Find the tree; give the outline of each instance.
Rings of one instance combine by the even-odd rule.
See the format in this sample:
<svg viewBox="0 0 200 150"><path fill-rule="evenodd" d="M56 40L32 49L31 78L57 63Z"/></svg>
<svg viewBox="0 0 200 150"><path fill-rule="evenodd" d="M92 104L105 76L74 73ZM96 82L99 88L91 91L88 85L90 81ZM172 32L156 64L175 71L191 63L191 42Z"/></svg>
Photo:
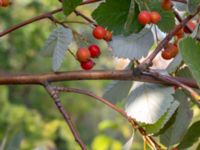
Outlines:
<svg viewBox="0 0 200 150"><path fill-rule="evenodd" d="M6 37L13 32L25 27L38 21L47 19L57 26L55 27L44 44L44 53L52 53L52 68L53 72L33 74L30 68L30 74L17 74L3 73L0 77L0 85L35 85L42 86L51 97L72 133L77 143L83 150L88 149L83 139L82 139L71 118L61 102L61 93L74 93L89 96L99 101L118 113L129 123L134 130L132 134L136 131L143 137L145 146L147 145L152 149L182 149L199 147L198 142L199 134L198 130L199 124L198 117L193 117L193 110L200 106L199 86L200 82L199 63L199 52L200 48L199 39L199 20L200 2L196 0L164 0L160 1L154 0L108 0L104 1L100 0L63 0L56 2L62 4L62 7L37 16L10 27L0 33L0 38ZM102 58L101 44L107 45L107 49L112 48L111 53L113 57L127 59L130 61L124 70L94 70L90 71L95 65L94 60ZM74 81L77 80L114 80L107 88L103 96L101 97L86 89L74 88L65 85L63 81ZM70 54L76 63L80 64L83 70L79 71L58 72L65 58L65 53ZM79 6L88 6L89 4L92 11L91 17L79 10ZM0 5L8 8L15 7L15 3L11 4L9 0L1 0ZM132 137L122 148L126 150L130 149L134 141ZM30 61L38 61L25 54L24 59ZM29 67L21 65L19 70L24 70ZM57 143L62 142L62 138L55 138ZM2 140L1 147L4 147L6 141ZM81 24L80 28L75 28L75 24ZM10 52L5 52L5 56L11 56ZM111 144L107 149L115 149ZM97 145L100 147L91 147L94 149L100 149L101 145ZM120 100L126 99L122 105ZM5 70L11 66L5 65ZM76 20L75 15L80 18ZM59 85L54 84L61 81ZM62 14L57 17L56 14ZM4 17L9 20L12 19Z"/></svg>

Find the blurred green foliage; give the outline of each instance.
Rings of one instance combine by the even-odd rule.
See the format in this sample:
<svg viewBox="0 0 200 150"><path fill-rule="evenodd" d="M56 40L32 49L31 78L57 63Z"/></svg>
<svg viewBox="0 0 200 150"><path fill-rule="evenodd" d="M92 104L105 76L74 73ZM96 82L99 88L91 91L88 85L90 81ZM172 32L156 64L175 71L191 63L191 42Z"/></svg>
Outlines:
<svg viewBox="0 0 200 150"><path fill-rule="evenodd" d="M79 146L75 143L74 139L69 129L56 108L52 100L42 87L36 86L23 86L12 85L8 86L0 86L0 150L28 150L32 149L37 150L46 150L51 149L66 150L80 150ZM125 142L132 136L132 130L127 122L119 115L100 103L92 99L85 96L74 94L63 94L61 97L63 105L70 114L74 123L79 131L82 138L87 145L89 149L98 150L120 150ZM50 33L56 26L47 19L29 25L1 38L0 39L0 64L1 72L24 73L24 72L36 73L51 72L51 57L42 54L42 48L45 41ZM0 32L5 29L22 21L47 11L50 11L61 6L58 1L41 0L26 1L28 0L15 0L10 8L0 8ZM69 81L71 82L59 83L66 86L86 89L90 90L99 95L101 95L103 90L110 81ZM105 69L112 68L113 61L108 52L103 51L103 55L97 62L97 69ZM80 69L78 62L73 59L70 55L66 55L66 59L61 69L65 71L70 70L76 70ZM134 149L138 150L142 149L140 144L141 140L139 138L139 144L137 140L134 141ZM89 6L80 8L85 12L89 12L94 5ZM63 20L66 19L61 12L57 17ZM73 15L68 20L77 19ZM72 23L71 27L75 27Z"/></svg>

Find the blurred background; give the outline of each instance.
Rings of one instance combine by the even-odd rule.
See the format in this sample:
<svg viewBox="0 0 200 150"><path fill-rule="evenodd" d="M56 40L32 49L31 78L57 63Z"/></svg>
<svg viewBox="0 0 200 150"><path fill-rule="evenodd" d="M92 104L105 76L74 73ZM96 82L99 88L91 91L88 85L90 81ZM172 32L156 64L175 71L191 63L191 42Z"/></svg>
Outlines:
<svg viewBox="0 0 200 150"><path fill-rule="evenodd" d="M42 87L38 86L25 85L21 86L13 85L8 86L0 86L0 150L80 150L61 115L56 108L52 100ZM66 110L71 116L83 140L87 144L88 149L97 150L120 150L125 143L131 138L133 131L129 124L117 113L95 100L88 97L76 94L65 94L61 95L62 102ZM42 49L46 40L51 32L57 26L47 19L29 25L1 38L0 39L0 72L21 73L40 73L51 72L52 61L50 56L52 52L43 52ZM12 6L7 8L0 8L0 31L34 16L61 7L60 3L56 1L42 0L14 0ZM102 49L102 56L96 62L95 69L118 69L123 68L126 62L113 59L110 54L106 43L100 40L99 44ZM76 88L87 89L101 96L106 87L112 81L70 81L56 84ZM62 66L61 71L80 70L80 64L67 52L66 57ZM136 134L133 146L133 150L141 150L143 146L142 140ZM61 13L55 17L62 20L75 21L80 21L81 19L73 14L67 18ZM96 5L83 6L78 8L83 14L89 15ZM89 32L90 28L83 28L84 25L70 23L70 26L78 31L84 30ZM123 101L117 105L123 108ZM77 50L72 48L72 52Z"/></svg>

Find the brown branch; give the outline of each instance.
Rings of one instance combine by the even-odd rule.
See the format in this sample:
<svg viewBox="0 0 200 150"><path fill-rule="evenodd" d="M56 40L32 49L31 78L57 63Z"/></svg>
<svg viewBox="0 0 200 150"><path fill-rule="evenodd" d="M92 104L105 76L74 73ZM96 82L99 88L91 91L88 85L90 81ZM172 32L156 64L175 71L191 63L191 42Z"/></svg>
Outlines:
<svg viewBox="0 0 200 150"><path fill-rule="evenodd" d="M173 8L173 13L174 13L176 17L179 22L182 22L182 19L178 12L174 9ZM193 31L186 23L185 27L191 34ZM196 37L196 40L200 41L200 38Z"/></svg>
<svg viewBox="0 0 200 150"><path fill-rule="evenodd" d="M188 86L180 82L175 79L170 77L171 76L162 75L157 72L148 72L144 73L143 71L143 74L147 74L152 76L156 79L158 79L162 81L167 81L173 83L174 83L178 86L189 92L190 94L194 99L195 100L199 103L200 101L200 97L198 93Z"/></svg>
<svg viewBox="0 0 200 150"><path fill-rule="evenodd" d="M182 21L182 22L175 27L167 36L163 39L152 53L142 62L139 66L140 69L144 70L153 64L152 63L153 60L157 55L163 48L173 37L176 33L188 23L193 17L199 13L200 9L200 7L199 7L196 13L192 15L190 15L183 20Z"/></svg>
<svg viewBox="0 0 200 150"><path fill-rule="evenodd" d="M70 116L69 115L65 110L61 103L60 99L58 94L60 93L53 88L47 84L46 83L45 88L54 101L55 104L60 112L64 118L70 129L74 137L76 142L79 144L82 149L82 150L86 150L87 149L85 144L84 143L81 139L80 136L73 123Z"/></svg>
<svg viewBox="0 0 200 150"><path fill-rule="evenodd" d="M57 8L59 9L56 9L52 11L42 14L27 20L22 22L23 23L20 23L9 28L0 33L0 37L2 37L16 30L21 28L34 22L35 22L45 19L51 18L52 16L53 15L62 11L64 10L61 8ZM93 3L101 1L102 0L87 0L89 1L82 2L80 5L90 4Z"/></svg>
<svg viewBox="0 0 200 150"><path fill-rule="evenodd" d="M63 81L82 80L132 80L136 81L153 83L169 85L176 85L176 83L174 83L166 81L160 81L149 75L142 75L144 74L138 75L133 75L133 71L131 70L113 70L109 71L101 70L96 71L94 70L92 71L79 71L59 72L55 73L37 74L17 74L19 75L13 74L0 74L0 85L19 84L40 84L42 85L47 82L59 82ZM189 79L178 77L170 77L184 84L193 88L198 88L196 81Z"/></svg>
<svg viewBox="0 0 200 150"><path fill-rule="evenodd" d="M126 118L135 130L136 128L143 137L144 135L144 137L150 146L157 150L161 150L161 147L157 143L151 136L147 135L145 130L141 127L139 127L136 121L132 118L127 115L125 111L119 108L113 104L111 103L107 100L101 97L100 97L93 93L92 92L80 89L71 88L65 87L56 87L55 85L54 89L55 91L62 92L70 92L80 94L86 95L95 99L96 99L101 102L108 106L110 108L111 108L120 114L125 118Z"/></svg>
<svg viewBox="0 0 200 150"><path fill-rule="evenodd" d="M74 10L74 13L78 16L80 16L91 24L95 26L97 26L97 25L93 20L86 16L82 13L80 11Z"/></svg>

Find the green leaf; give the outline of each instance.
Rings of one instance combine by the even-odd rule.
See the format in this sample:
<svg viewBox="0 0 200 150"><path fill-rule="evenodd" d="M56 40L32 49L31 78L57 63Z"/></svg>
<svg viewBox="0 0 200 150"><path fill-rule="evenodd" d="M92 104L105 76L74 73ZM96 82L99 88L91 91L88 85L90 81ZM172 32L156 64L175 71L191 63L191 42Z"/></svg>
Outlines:
<svg viewBox="0 0 200 150"><path fill-rule="evenodd" d="M134 17L135 13L134 15L135 11L135 0L131 0L131 2L128 15L127 19L124 26L124 33L125 35L129 35L131 32L131 27Z"/></svg>
<svg viewBox="0 0 200 150"><path fill-rule="evenodd" d="M63 0L63 10L65 15L67 16L72 13L75 9L82 1L83 0Z"/></svg>
<svg viewBox="0 0 200 150"><path fill-rule="evenodd" d="M147 56L148 53L154 42L154 39L152 31L149 29L144 28L140 33L136 34L131 34L130 36L124 37L123 35L115 36L114 36L112 41L109 43L112 48L112 52L113 56L120 58L127 58L131 60L138 59Z"/></svg>
<svg viewBox="0 0 200 150"><path fill-rule="evenodd" d="M193 76L197 81L198 85L200 85L200 58L199 60L200 54L200 45L196 40L191 38L192 37L188 37L186 38L185 38L179 42L179 48L183 59L187 65L188 65L191 72Z"/></svg>
<svg viewBox="0 0 200 150"><path fill-rule="evenodd" d="M200 4L200 0L188 0L188 9L190 13L190 14L194 14L197 10L197 9Z"/></svg>
<svg viewBox="0 0 200 150"><path fill-rule="evenodd" d="M171 105L174 100L174 99L171 94L174 92L173 88L155 84L136 82L134 82L134 84L132 88L133 89L128 98L128 100L125 107L125 111L126 111L128 115L136 119L137 121L142 122L148 124L153 124L157 122L164 114L166 112L167 112Z"/></svg>
<svg viewBox="0 0 200 150"><path fill-rule="evenodd" d="M65 54L69 45L72 41L73 35L72 36L72 31L69 29L65 28L61 26L60 26L53 31L48 38L45 43L44 50L47 51L53 51L53 63L52 67L53 71L58 71L64 59Z"/></svg>
<svg viewBox="0 0 200 150"><path fill-rule="evenodd" d="M167 147L169 147L173 145L178 143L183 137L186 132L189 125L191 121L193 114L191 108L190 110L190 105L187 99L187 96L183 91L179 90L174 94L175 99L179 101L180 103L175 119L174 123L168 128L166 129L164 133L160 135L160 139L162 144L163 144Z"/></svg>
<svg viewBox="0 0 200 150"><path fill-rule="evenodd" d="M175 112L178 106L179 106L179 102L177 101L173 101L173 102L167 112L154 124L149 124L142 126L146 129L145 130L148 134L157 133L160 131L169 120Z"/></svg>
<svg viewBox="0 0 200 150"><path fill-rule="evenodd" d="M103 98L107 99L108 100L113 103L116 103L127 97L131 87L133 83L132 81L113 81L106 89L104 93Z"/></svg>
<svg viewBox="0 0 200 150"><path fill-rule="evenodd" d="M196 122L193 124L191 126L188 130L186 134L181 142L178 146L179 149L185 149L190 147L196 142L197 142L200 136L199 127L200 129L200 121L199 121L197 122Z"/></svg>
<svg viewBox="0 0 200 150"><path fill-rule="evenodd" d="M124 27L126 23L129 12L131 1L132 0L106 0L106 2L100 4L100 6L93 12L92 17L96 20L98 24L107 28L109 29L107 30L113 31L114 36L115 35L122 34L126 31L124 31ZM130 30L131 29L129 33L133 33L134 32L136 33L140 31L143 27L143 26L138 23L137 18L137 17L139 13L139 9L137 5L135 5L135 11L134 13L132 12L134 14L134 18L132 15L132 22L130 26Z"/></svg>

